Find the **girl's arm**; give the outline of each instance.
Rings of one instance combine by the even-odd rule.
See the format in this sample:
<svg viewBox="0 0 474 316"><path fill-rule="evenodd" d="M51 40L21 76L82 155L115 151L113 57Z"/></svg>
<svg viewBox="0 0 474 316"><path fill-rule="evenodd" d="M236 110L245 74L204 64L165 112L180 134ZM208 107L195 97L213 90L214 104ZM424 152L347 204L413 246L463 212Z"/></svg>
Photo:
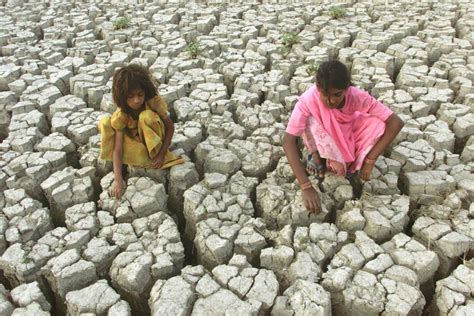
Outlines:
<svg viewBox="0 0 474 316"><path fill-rule="evenodd" d="M174 132L174 124L169 115L164 118L162 118L162 120L165 126L165 133L162 145L157 155L157 156L152 163L152 167L155 168L161 168L164 162L165 155L171 144L171 142Z"/></svg>
<svg viewBox="0 0 474 316"><path fill-rule="evenodd" d="M111 188L111 192L110 192L112 196L119 199L121 196L123 188L122 162L123 148L123 131L119 130L115 130L115 135L114 147L113 156L113 162L114 182Z"/></svg>
<svg viewBox="0 0 474 316"><path fill-rule="evenodd" d="M374 146L367 155L360 172L360 177L364 180L369 180L371 175L372 168L379 155L384 152L384 151L397 135L404 126L404 122L394 113L385 121L386 126L384 134L380 138Z"/></svg>
<svg viewBox="0 0 474 316"><path fill-rule="evenodd" d="M321 211L319 196L315 189L311 186L306 187L306 185L309 181L308 177L298 155L298 150L296 145L296 141L297 137L285 132L283 142L283 148L287 157L289 163L299 183L302 188L302 196L304 204L308 211L317 213Z"/></svg>

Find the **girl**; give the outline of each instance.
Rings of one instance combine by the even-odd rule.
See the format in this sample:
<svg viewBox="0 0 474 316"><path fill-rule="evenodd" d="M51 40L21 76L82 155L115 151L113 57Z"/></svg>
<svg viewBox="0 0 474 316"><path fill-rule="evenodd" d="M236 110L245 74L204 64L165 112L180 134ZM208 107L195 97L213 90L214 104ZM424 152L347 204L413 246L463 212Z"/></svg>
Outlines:
<svg viewBox="0 0 474 316"><path fill-rule="evenodd" d="M308 178L299 157L296 144L297 137L302 136L305 145L310 153L308 157L307 171L314 174L319 179L323 178L326 168L339 175L349 177L358 172L361 179L369 180L376 160L396 136L404 125L403 121L388 108L367 93L351 85L350 74L345 65L338 61L328 61L321 64L316 75L316 85L307 90L299 99L292 113L285 133L283 145L285 153L302 190L302 195L305 206L311 212L320 212L320 206L319 197Z"/></svg>
<svg viewBox="0 0 474 316"><path fill-rule="evenodd" d="M122 164L161 169L170 167L185 161L168 150L174 131L174 125L168 113L168 108L166 103L158 94L150 73L147 69L139 65L131 64L116 71L113 77L112 94L113 100L117 107L116 111L110 116L104 117L99 124L99 130L101 134L101 145L100 158L113 161L114 182L110 192L113 197L120 198L124 187L122 172Z"/></svg>

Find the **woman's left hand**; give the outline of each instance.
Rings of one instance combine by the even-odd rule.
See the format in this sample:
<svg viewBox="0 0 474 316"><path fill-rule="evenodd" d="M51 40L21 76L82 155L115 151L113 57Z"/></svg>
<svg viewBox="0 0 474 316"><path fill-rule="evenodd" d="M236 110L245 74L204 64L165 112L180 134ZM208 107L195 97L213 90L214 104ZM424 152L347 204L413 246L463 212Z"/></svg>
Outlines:
<svg viewBox="0 0 474 316"><path fill-rule="evenodd" d="M160 153L159 153L152 162L152 168L154 168L158 169L162 167L164 163L164 161L165 155Z"/></svg>
<svg viewBox="0 0 474 316"><path fill-rule="evenodd" d="M369 164L365 162L364 162L359 172L359 176L362 180L369 181L371 177L372 170L374 166L373 164Z"/></svg>

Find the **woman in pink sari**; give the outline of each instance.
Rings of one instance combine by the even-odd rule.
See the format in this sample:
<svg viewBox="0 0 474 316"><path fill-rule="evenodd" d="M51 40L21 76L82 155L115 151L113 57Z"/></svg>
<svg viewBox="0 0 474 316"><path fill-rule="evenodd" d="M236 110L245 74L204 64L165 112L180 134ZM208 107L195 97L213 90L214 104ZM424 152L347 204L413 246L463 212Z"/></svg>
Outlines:
<svg viewBox="0 0 474 316"><path fill-rule="evenodd" d="M361 179L369 180L376 160L396 136L404 125L403 121L388 108L364 91L352 86L348 69L340 61L328 61L321 64L316 75L316 84L301 95L291 115L286 131L283 145L285 153L302 190L302 195L306 208L311 212L319 212L320 208L319 196L309 180L299 156L296 144L297 137L302 136L305 145L310 153L308 160L307 169L309 173L314 173L316 177L323 178L326 169L342 176L352 176L358 172Z"/></svg>

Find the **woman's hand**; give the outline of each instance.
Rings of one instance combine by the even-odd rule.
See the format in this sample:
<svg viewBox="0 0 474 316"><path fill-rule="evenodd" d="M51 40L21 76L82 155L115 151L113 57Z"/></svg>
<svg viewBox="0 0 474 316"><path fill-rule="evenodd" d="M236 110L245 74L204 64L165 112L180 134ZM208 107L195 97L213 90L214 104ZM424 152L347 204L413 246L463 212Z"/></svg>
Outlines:
<svg viewBox="0 0 474 316"><path fill-rule="evenodd" d="M374 168L374 164L370 164L366 162L364 162L359 172L359 176L362 180L367 181L369 181L371 177L373 166Z"/></svg>
<svg viewBox="0 0 474 316"><path fill-rule="evenodd" d="M109 194L113 197L117 199L119 199L121 198L124 186L124 185L123 181L118 181L114 180L110 189Z"/></svg>
<svg viewBox="0 0 474 316"><path fill-rule="evenodd" d="M296 143L297 136L292 135L285 132L283 142L283 147L289 163L300 185L302 193L301 192L304 205L310 213L318 213L321 211L321 207L318 193L312 186L310 182L306 173L305 169L300 160Z"/></svg>
<svg viewBox="0 0 474 316"><path fill-rule="evenodd" d="M162 167L164 163L165 154L160 152L159 152L157 156L156 156L152 162L152 168L154 168L158 169Z"/></svg>
<svg viewBox="0 0 474 316"><path fill-rule="evenodd" d="M320 212L321 210L321 206L319 196L316 190L312 187L311 188L303 190L302 191L302 196L303 202L306 208L310 213L314 213L316 214Z"/></svg>

